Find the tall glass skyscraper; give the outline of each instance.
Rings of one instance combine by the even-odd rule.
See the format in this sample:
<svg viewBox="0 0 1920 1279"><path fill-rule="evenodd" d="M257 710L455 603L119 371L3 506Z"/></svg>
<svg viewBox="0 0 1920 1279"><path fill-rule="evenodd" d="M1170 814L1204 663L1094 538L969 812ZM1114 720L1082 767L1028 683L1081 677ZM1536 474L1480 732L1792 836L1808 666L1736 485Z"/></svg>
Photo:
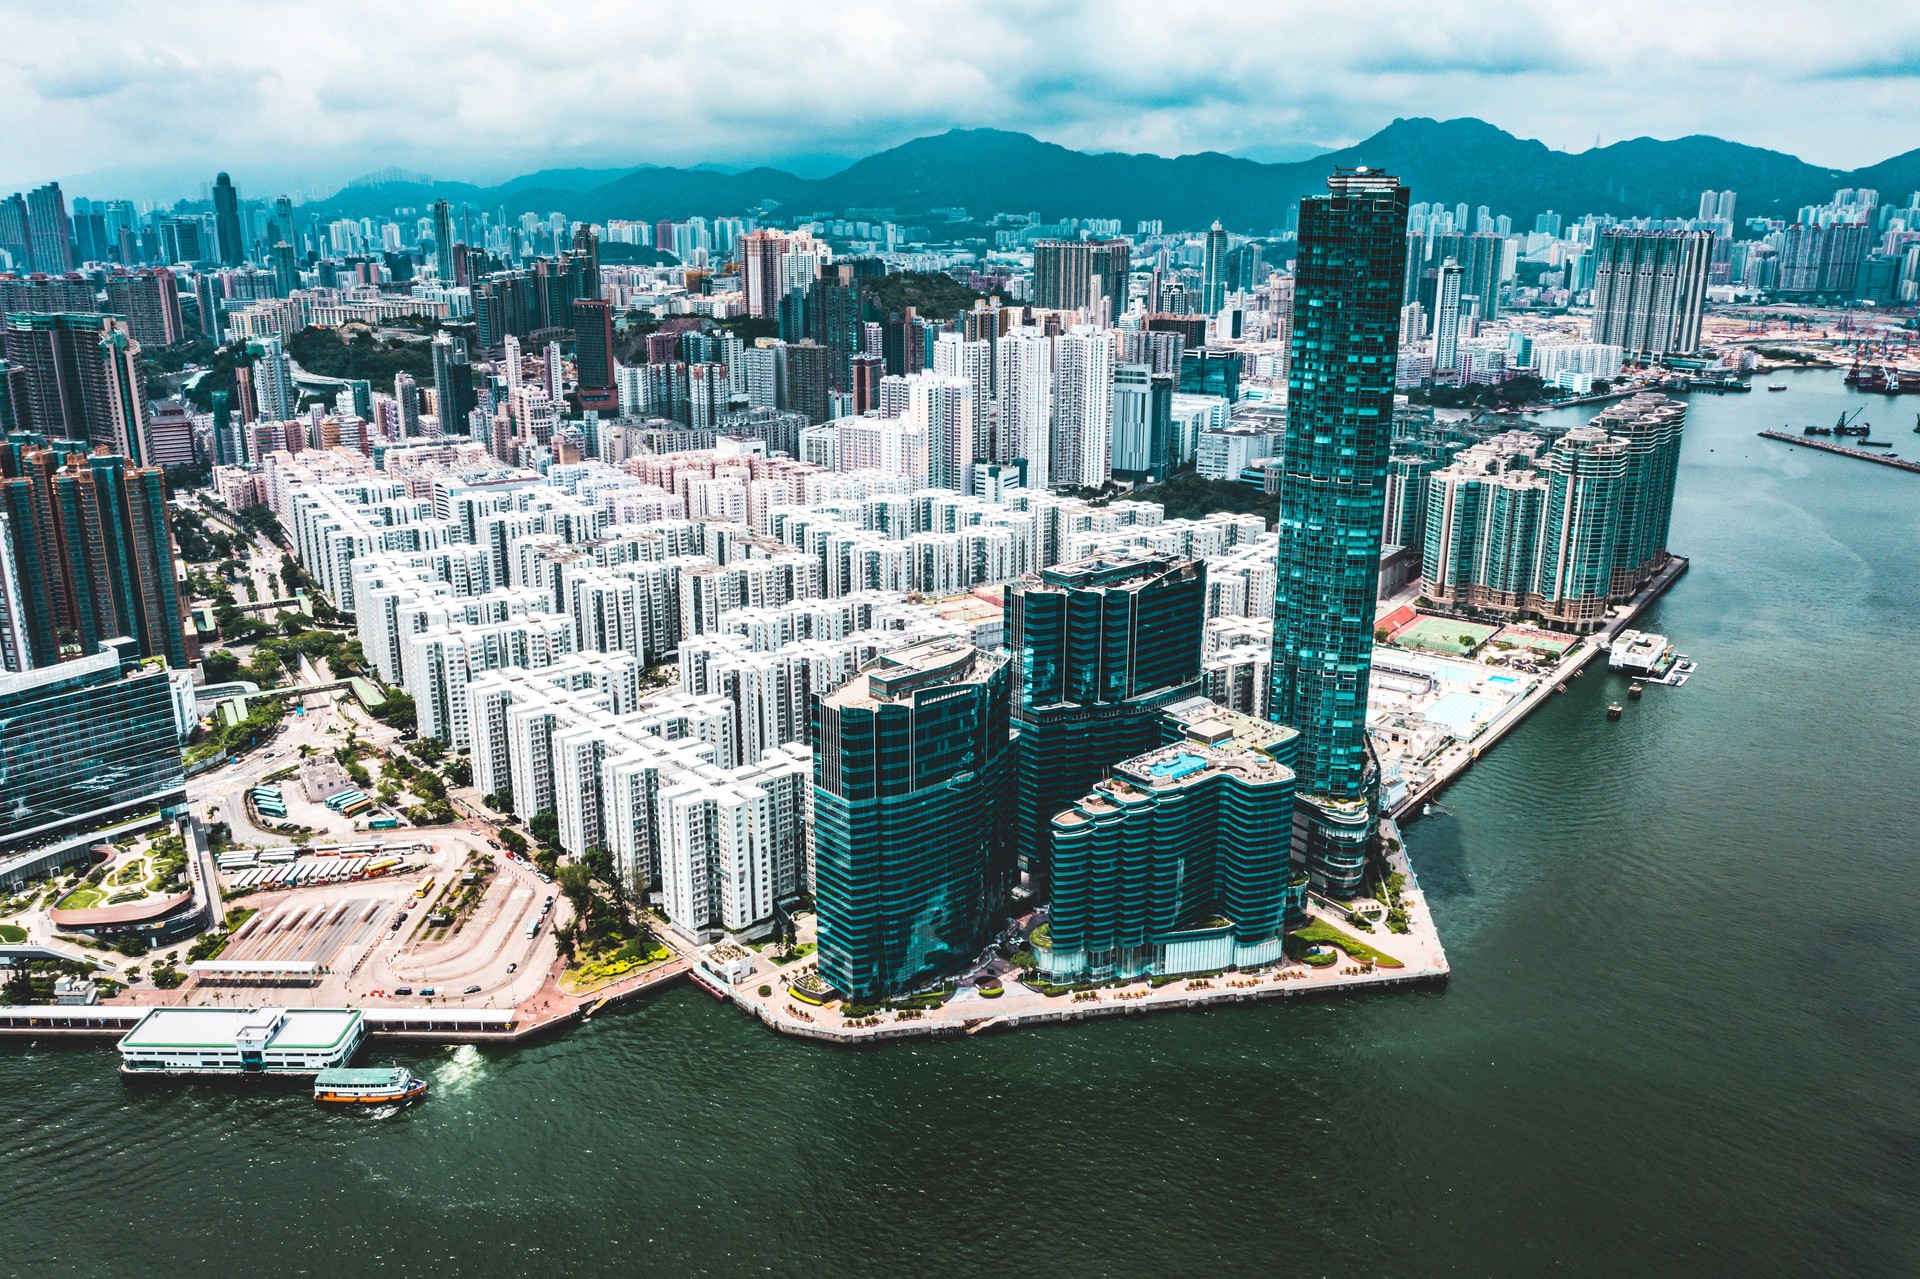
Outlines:
<svg viewBox="0 0 1920 1279"><path fill-rule="evenodd" d="M222 172L217 175L212 192L215 220L215 236L217 256L222 264L229 267L241 265L247 257L238 210L237 192L228 174Z"/></svg>
<svg viewBox="0 0 1920 1279"><path fill-rule="evenodd" d="M1201 311L1204 315L1215 316L1224 308L1227 290L1227 253L1228 235L1216 219L1205 237L1204 267Z"/></svg>
<svg viewBox="0 0 1920 1279"><path fill-rule="evenodd" d="M820 977L856 1002L900 993L939 979L983 950L1002 919L1013 879L1011 778L1012 750L1007 659L952 639L928 641L883 654L865 673L815 702L815 883Z"/></svg>
<svg viewBox="0 0 1920 1279"><path fill-rule="evenodd" d="M1015 692L1014 717L1020 728L1019 847L1035 900L1048 897L1049 822L1092 787L1112 765L1160 745L1160 711L1205 691L1201 664L1207 593L1204 563L1195 560L1145 555L1114 555L1044 569L1013 584L1008 593Z"/></svg>
<svg viewBox="0 0 1920 1279"><path fill-rule="evenodd" d="M1327 194L1302 200L1299 219L1286 444L1281 468L1270 718L1301 731L1293 853L1322 892L1351 897L1359 887L1377 820L1378 770L1367 741L1366 716L1393 409L1409 196L1395 177L1361 168L1334 172Z"/></svg>
<svg viewBox="0 0 1920 1279"><path fill-rule="evenodd" d="M432 212L435 243L436 274L441 287L451 287L454 283L453 248L454 237L449 203L444 199L435 201Z"/></svg>

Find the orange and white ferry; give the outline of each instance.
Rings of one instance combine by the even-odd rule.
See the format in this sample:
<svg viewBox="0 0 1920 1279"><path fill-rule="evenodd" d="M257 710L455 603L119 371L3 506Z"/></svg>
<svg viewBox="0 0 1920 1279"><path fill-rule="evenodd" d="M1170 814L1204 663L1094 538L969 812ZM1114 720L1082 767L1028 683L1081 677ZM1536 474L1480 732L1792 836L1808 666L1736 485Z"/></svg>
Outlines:
<svg viewBox="0 0 1920 1279"><path fill-rule="evenodd" d="M428 1092L428 1081L399 1066L370 1068L334 1068L320 1071L315 1078L313 1095L316 1102L353 1105L373 1105L411 1102Z"/></svg>

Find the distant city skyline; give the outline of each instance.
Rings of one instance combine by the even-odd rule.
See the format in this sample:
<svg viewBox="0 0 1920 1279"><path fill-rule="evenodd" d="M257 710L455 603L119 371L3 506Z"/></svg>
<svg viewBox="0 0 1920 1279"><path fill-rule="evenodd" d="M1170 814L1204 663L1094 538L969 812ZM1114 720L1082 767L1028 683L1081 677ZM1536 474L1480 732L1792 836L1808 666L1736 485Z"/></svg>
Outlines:
<svg viewBox="0 0 1920 1279"><path fill-rule="evenodd" d="M590 0L529 19L525 8L497 5L377 7L351 1L326 8L160 3L111 12L14 10L0 98L9 126L5 184L22 187L57 178L74 191L168 199L194 195L222 169L244 190L332 189L366 172L397 166L482 185L546 167L767 164L814 176L909 139L959 126L1016 129L1075 149L1185 154L1209 149L1260 160L1292 160L1359 141L1401 115L1474 116L1564 151L1636 137L1707 133L1840 168L1875 162L1920 143L1920 12L1886 3L1855 7L1856 24L1805 22L1801 5L1512 4L1508 6L1345 4L1336 23L1322 5L1226 5L1183 16L1146 4L1044 6L955 0L941 20L907 23L885 5L735 5L714 16L685 8L641 12Z"/></svg>

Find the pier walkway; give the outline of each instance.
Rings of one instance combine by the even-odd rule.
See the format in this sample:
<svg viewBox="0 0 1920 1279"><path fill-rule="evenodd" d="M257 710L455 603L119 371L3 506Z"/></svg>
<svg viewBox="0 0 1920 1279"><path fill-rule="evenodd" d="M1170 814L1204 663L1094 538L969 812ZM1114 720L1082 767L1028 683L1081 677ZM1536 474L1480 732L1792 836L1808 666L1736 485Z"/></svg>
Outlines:
<svg viewBox="0 0 1920 1279"><path fill-rule="evenodd" d="M1759 437L1798 446L1802 446L1842 456L1854 458L1910 472L1920 472L1920 462L1900 458L1896 455L1871 451L1833 443L1818 439L1774 430L1764 430L1757 433Z"/></svg>

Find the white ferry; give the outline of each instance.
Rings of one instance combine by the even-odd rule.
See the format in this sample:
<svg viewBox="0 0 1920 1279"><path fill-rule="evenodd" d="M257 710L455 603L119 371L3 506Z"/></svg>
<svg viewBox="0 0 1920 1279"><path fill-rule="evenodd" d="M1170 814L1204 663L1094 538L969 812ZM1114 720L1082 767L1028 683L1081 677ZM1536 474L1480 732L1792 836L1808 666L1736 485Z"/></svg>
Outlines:
<svg viewBox="0 0 1920 1279"><path fill-rule="evenodd" d="M315 1078L313 1095L316 1102L335 1104L372 1105L411 1102L428 1092L428 1081L399 1066L371 1068L341 1068L322 1070Z"/></svg>

